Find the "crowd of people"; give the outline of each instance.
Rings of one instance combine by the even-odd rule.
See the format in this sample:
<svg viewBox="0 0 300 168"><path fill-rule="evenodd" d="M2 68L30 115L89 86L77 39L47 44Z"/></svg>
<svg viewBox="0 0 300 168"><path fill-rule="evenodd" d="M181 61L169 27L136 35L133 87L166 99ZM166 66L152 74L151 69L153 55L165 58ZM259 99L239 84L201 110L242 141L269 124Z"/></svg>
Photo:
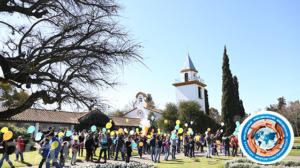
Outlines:
<svg viewBox="0 0 300 168"><path fill-rule="evenodd" d="M76 165L77 156L84 157L84 149L85 151L85 159L87 162L106 163L106 161L111 159L115 160L119 160L119 152L121 155L121 161L130 162L130 159L133 149L136 149L140 158L142 159L144 155L150 155L152 161L159 163L161 155L164 155L164 160L172 159L176 159L176 154L183 152L185 157L195 157L195 150L201 153L205 153L204 147L206 146L206 157L217 156L221 153L223 153L227 156L237 156L238 152L238 141L236 136L223 136L221 131L219 130L214 134L210 132L207 132L203 134L197 134L193 135L185 133L172 136L174 134L154 134L150 137L137 134L130 134L123 132L119 132L113 135L107 132L96 130L94 132L85 130L78 132L74 130L71 135L67 135L67 132L62 130L56 130L50 127L47 131L44 131L42 136L36 145L42 158L38 168L42 168L45 162L46 168L49 168L51 164L57 168L64 167L68 157L71 155L71 165ZM6 141L2 141L3 153L0 163L0 168L5 160L13 167L13 163L9 160L9 156L15 152L16 156L16 160L24 161L23 153L24 149L23 137L19 136L15 148L12 150ZM93 160L93 157L98 155L98 160ZM99 147L100 153L95 153ZM232 148L232 152L230 152L229 148Z"/></svg>

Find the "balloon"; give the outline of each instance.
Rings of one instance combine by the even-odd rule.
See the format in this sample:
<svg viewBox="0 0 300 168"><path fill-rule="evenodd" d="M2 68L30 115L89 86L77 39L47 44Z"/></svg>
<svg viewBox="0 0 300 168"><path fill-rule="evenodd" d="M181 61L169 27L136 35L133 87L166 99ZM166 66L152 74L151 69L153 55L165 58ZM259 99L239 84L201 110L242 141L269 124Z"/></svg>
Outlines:
<svg viewBox="0 0 300 168"><path fill-rule="evenodd" d="M177 120L176 123L176 125L179 125L180 124L180 120Z"/></svg>
<svg viewBox="0 0 300 168"><path fill-rule="evenodd" d="M91 131L94 132L96 131L96 126L94 125L92 126L91 127Z"/></svg>
<svg viewBox="0 0 300 168"><path fill-rule="evenodd" d="M166 133L164 133L164 137L166 137Z"/></svg>
<svg viewBox="0 0 300 168"><path fill-rule="evenodd" d="M141 123L139 126L141 129L143 127Z"/></svg>
<svg viewBox="0 0 300 168"><path fill-rule="evenodd" d="M224 126L224 122L221 122L221 126L223 127Z"/></svg>
<svg viewBox="0 0 300 168"><path fill-rule="evenodd" d="M3 140L6 141L10 140L13 136L13 132L12 131L8 131L6 132L5 132L3 136Z"/></svg>
<svg viewBox="0 0 300 168"><path fill-rule="evenodd" d="M190 135L190 131L189 132L188 130L187 135Z"/></svg>
<svg viewBox="0 0 300 168"><path fill-rule="evenodd" d="M161 133L159 128L158 131L158 135L162 134Z"/></svg>
<svg viewBox="0 0 300 168"><path fill-rule="evenodd" d="M179 125L176 125L175 128L175 130L178 130L179 129Z"/></svg>
<svg viewBox="0 0 300 168"><path fill-rule="evenodd" d="M130 122L128 121L130 120L126 119L126 123Z"/></svg>
<svg viewBox="0 0 300 168"><path fill-rule="evenodd" d="M193 121L190 122L192 126L193 122Z"/></svg>
<svg viewBox="0 0 300 168"><path fill-rule="evenodd" d="M102 133L105 133L106 132L106 128L103 128L102 131Z"/></svg>
<svg viewBox="0 0 300 168"><path fill-rule="evenodd" d="M237 136L237 132L238 133L236 130L233 134L235 136Z"/></svg>
<svg viewBox="0 0 300 168"><path fill-rule="evenodd" d="M55 141L51 143L51 149L54 150L59 146L59 145L58 141Z"/></svg>
<svg viewBox="0 0 300 168"><path fill-rule="evenodd" d="M116 133L113 131L109 134L112 136Z"/></svg>
<svg viewBox="0 0 300 168"><path fill-rule="evenodd" d="M115 134L119 134L119 131L115 131Z"/></svg>
<svg viewBox="0 0 300 168"><path fill-rule="evenodd" d="M66 136L69 137L72 135L72 131L67 131Z"/></svg>
<svg viewBox="0 0 300 168"><path fill-rule="evenodd" d="M178 132L179 134L183 133L183 128L179 128Z"/></svg>
<svg viewBox="0 0 300 168"><path fill-rule="evenodd" d="M155 118L154 116L151 116L151 117L152 122Z"/></svg>
<svg viewBox="0 0 300 168"><path fill-rule="evenodd" d="M8 130L8 128L7 127L3 127L1 130L2 133L6 133Z"/></svg>
<svg viewBox="0 0 300 168"><path fill-rule="evenodd" d="M208 132L211 131L211 128L208 128L207 130Z"/></svg>
<svg viewBox="0 0 300 168"><path fill-rule="evenodd" d="M118 133L123 133L123 129L121 127L118 131Z"/></svg>
<svg viewBox="0 0 300 168"><path fill-rule="evenodd" d="M113 142L113 144L116 144L116 138Z"/></svg>
<svg viewBox="0 0 300 168"><path fill-rule="evenodd" d="M111 122L110 122L106 124L106 129L110 129L112 126Z"/></svg>
<svg viewBox="0 0 300 168"><path fill-rule="evenodd" d="M139 128L136 128L136 133L139 134Z"/></svg>
<svg viewBox="0 0 300 168"><path fill-rule="evenodd" d="M35 126L30 126L29 128L28 126L27 133L33 133L35 130Z"/></svg>
<svg viewBox="0 0 300 168"><path fill-rule="evenodd" d="M171 137L171 138L173 141L176 137L176 133L173 133Z"/></svg>
<svg viewBox="0 0 300 168"><path fill-rule="evenodd" d="M220 132L223 133L223 129L221 129Z"/></svg>
<svg viewBox="0 0 300 168"><path fill-rule="evenodd" d="M180 140L183 140L183 138L184 137L180 136Z"/></svg>
<svg viewBox="0 0 300 168"><path fill-rule="evenodd" d="M60 137L64 135L64 133L63 132L59 132L58 135Z"/></svg>
<svg viewBox="0 0 300 168"><path fill-rule="evenodd" d="M112 131L108 130L106 131L109 133Z"/></svg>
<svg viewBox="0 0 300 168"><path fill-rule="evenodd" d="M150 139L151 137L151 135L148 135L147 138Z"/></svg>
<svg viewBox="0 0 300 168"><path fill-rule="evenodd" d="M133 135L134 134L134 130L131 130L130 133L130 135Z"/></svg>
<svg viewBox="0 0 300 168"><path fill-rule="evenodd" d="M189 124L185 123L185 127L188 127L188 125Z"/></svg>
<svg viewBox="0 0 300 168"><path fill-rule="evenodd" d="M112 120L110 120L109 123L112 123Z"/></svg>
<svg viewBox="0 0 300 168"><path fill-rule="evenodd" d="M76 137L73 139L78 140L78 136L74 136Z"/></svg>
<svg viewBox="0 0 300 168"><path fill-rule="evenodd" d="M164 124L167 124L168 122L168 120L164 120Z"/></svg>
<svg viewBox="0 0 300 168"><path fill-rule="evenodd" d="M35 140L36 141L40 141L41 139L41 137L37 137L36 135Z"/></svg>
<svg viewBox="0 0 300 168"><path fill-rule="evenodd" d="M43 133L42 132L38 132L36 135L36 137L42 137Z"/></svg>
<svg viewBox="0 0 300 168"><path fill-rule="evenodd" d="M149 127L147 126L145 126L143 130L143 134L146 135L148 134Z"/></svg>
<svg viewBox="0 0 300 168"><path fill-rule="evenodd" d="M196 136L196 141L199 141L200 140L200 136Z"/></svg>
<svg viewBox="0 0 300 168"><path fill-rule="evenodd" d="M132 148L135 148L137 145L138 144L134 142L133 144L132 142Z"/></svg>
<svg viewBox="0 0 300 168"><path fill-rule="evenodd" d="M143 142L140 142L139 145L141 148L143 146Z"/></svg>
<svg viewBox="0 0 300 168"><path fill-rule="evenodd" d="M193 129L191 132L190 130L190 134L193 135L194 133Z"/></svg>

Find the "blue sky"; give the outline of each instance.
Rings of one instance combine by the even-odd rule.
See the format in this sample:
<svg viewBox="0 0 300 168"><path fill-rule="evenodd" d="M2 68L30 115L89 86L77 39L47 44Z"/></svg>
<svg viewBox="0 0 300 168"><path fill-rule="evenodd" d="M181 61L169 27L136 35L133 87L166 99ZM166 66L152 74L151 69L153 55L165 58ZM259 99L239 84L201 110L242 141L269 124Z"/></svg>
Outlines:
<svg viewBox="0 0 300 168"><path fill-rule="evenodd" d="M182 1L176 0L129 0L120 2L123 8L121 12L120 22L130 33L134 39L142 44L141 54L147 67L137 63L126 65L117 75L120 85L113 89L104 90L104 94L110 105L116 108L123 108L129 101L134 99L136 93L140 91L152 94L154 100L159 108L163 108L167 102L175 102L175 89L172 85L175 78L179 78L179 72L183 67L188 51L199 73L200 77L204 79L208 90L210 106L221 110L222 64L223 48L226 43L232 73L238 77L240 85L240 95L247 113L251 113L264 108L268 105L276 102L277 97L285 96L287 101L298 100L300 91L300 55L300 19L300 1L294 1L256 0L246 1L223 1L211 0L207 1L193 0Z"/></svg>

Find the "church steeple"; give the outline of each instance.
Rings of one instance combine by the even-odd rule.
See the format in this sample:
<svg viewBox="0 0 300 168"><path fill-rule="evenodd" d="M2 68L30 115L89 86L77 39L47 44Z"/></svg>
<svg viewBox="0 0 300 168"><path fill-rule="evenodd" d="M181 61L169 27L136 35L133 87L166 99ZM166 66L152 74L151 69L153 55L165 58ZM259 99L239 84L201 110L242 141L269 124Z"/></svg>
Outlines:
<svg viewBox="0 0 300 168"><path fill-rule="evenodd" d="M180 71L182 72L186 72L191 71L198 72L195 67L190 57L189 53L188 53L184 66L183 70Z"/></svg>

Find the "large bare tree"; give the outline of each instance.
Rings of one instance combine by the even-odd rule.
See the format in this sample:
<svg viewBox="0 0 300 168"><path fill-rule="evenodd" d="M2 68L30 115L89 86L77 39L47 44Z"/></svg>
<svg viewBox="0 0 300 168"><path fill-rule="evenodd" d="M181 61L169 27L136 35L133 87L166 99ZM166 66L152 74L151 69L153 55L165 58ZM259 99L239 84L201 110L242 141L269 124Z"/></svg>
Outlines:
<svg viewBox="0 0 300 168"><path fill-rule="evenodd" d="M8 30L7 38L0 39L0 66L3 74L0 78L1 82L9 83L21 89L32 89L31 93L28 99L22 104L16 107L12 107L0 113L0 118L10 117L21 112L30 107L39 100L46 104L50 104L57 103L59 109L64 104L74 103L84 105L90 108L101 101L98 100L99 95L95 95L95 89L114 86L116 83L113 77L114 69L118 66L123 66L132 61L136 61L141 62L141 58L138 52L140 45L134 42L118 23L118 12L121 7L112 0L0 0L0 31L4 32ZM21 18L20 22L13 19Z"/></svg>

